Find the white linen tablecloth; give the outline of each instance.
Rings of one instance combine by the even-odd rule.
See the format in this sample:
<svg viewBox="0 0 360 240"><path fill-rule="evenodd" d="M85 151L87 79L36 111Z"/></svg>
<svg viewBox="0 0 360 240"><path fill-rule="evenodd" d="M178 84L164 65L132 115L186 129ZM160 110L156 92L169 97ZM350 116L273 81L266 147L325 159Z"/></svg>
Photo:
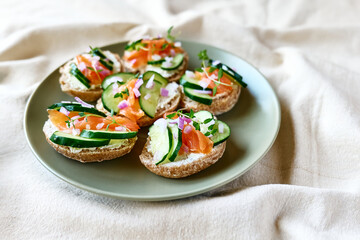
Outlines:
<svg viewBox="0 0 360 240"><path fill-rule="evenodd" d="M147 1L49 1L35 0L31 1L0 1L0 215L0 238L5 239L360 239L360 1L244 1L167 1L163 0ZM42 80L58 66L90 45L99 46L164 32L172 25L181 33L181 38L205 43L230 51L252 63L266 76L280 100L282 115L280 132L271 150L255 167L229 184L209 192L182 200L159 202L133 202L99 196L76 188L58 179L40 164L27 146L22 124L25 105L28 98Z"/></svg>

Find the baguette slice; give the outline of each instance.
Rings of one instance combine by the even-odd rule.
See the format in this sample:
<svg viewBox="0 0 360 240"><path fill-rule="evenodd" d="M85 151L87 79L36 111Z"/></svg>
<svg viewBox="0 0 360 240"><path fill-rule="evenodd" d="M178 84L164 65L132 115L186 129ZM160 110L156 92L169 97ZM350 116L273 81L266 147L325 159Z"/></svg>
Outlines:
<svg viewBox="0 0 360 240"><path fill-rule="evenodd" d="M166 99L166 101L164 101L163 105L158 105L157 108L156 113L154 118L150 118L149 116L145 115L138 120L137 123L140 127L148 126L150 125L165 114L166 112L170 112L175 110L178 106L180 102L181 98L181 88L179 85L174 95L170 98ZM96 107L98 110L106 114L107 115L111 115L111 113L104 108L101 98L97 101Z"/></svg>
<svg viewBox="0 0 360 240"><path fill-rule="evenodd" d="M59 71L61 75L59 81L61 88L62 91L72 96L77 97L78 97L83 100L88 102L92 102L95 101L100 98L103 91L100 84L90 89L84 89L72 86L70 83L70 78L74 77L69 73L70 69L70 64L74 62L74 58L66 63L61 67ZM120 64L120 71L118 72L122 72L124 68L120 57L118 54L112 53L117 60Z"/></svg>
<svg viewBox="0 0 360 240"><path fill-rule="evenodd" d="M175 72L171 75L172 76L167 77L163 76L170 82L178 82L180 78L184 75L186 70L187 70L189 59L189 58L188 54L184 51L183 53L184 57L183 63L175 70L171 70ZM129 62L123 59L123 60L125 71L134 73L138 73L142 74L150 70L158 72L154 69L148 69L148 65L138 68L132 68ZM162 70L165 71L167 70Z"/></svg>
<svg viewBox="0 0 360 240"><path fill-rule="evenodd" d="M191 109L195 112L197 112L203 110L209 111L215 115L219 115L223 113L227 112L233 108L237 102L239 98L241 91L241 86L237 84L234 84L233 87L232 91L229 93L224 93L218 94L214 97L211 105L208 105L200 103L191 99L184 94L183 88L181 85L182 93L182 98L180 104L181 107L188 111Z"/></svg>
<svg viewBox="0 0 360 240"><path fill-rule="evenodd" d="M181 178L186 177L199 172L207 168L218 161L222 156L225 150L226 146L226 141L214 147L209 154L198 154L190 159L181 160L169 163L155 165L155 161L153 159L154 156L152 154L148 149L150 144L150 137L148 137L147 141L139 157L141 162L147 169L156 174L164 177L171 178Z"/></svg>
<svg viewBox="0 0 360 240"><path fill-rule="evenodd" d="M88 148L74 148L67 146L60 145L52 142L50 139L53 131L54 131L50 120L45 122L43 129L47 142L58 152L67 157L84 163L93 162L101 162L105 160L109 160L117 158L122 156L130 152L134 146L138 138L136 137L129 139L125 139L125 144L115 148L107 146ZM76 149L76 151L73 150Z"/></svg>

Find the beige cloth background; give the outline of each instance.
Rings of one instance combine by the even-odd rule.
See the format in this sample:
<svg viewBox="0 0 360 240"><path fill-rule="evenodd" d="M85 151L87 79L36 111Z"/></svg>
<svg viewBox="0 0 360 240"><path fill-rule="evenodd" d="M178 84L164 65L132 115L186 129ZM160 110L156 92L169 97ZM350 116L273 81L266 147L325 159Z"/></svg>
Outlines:
<svg viewBox="0 0 360 240"><path fill-rule="evenodd" d="M0 8L0 237L4 239L360 239L360 232L360 5L360 1L264 1L167 1L163 0L147 1L1 1ZM22 125L25 103L32 92L51 71L89 45L99 46L163 32L172 25L182 32L181 38L202 42L228 50L257 66L268 79L279 97L282 110L282 125L277 139L272 149L253 169L227 185L207 193L182 200L152 203L125 201L98 196L78 189L58 179L44 168L35 158L26 143Z"/></svg>

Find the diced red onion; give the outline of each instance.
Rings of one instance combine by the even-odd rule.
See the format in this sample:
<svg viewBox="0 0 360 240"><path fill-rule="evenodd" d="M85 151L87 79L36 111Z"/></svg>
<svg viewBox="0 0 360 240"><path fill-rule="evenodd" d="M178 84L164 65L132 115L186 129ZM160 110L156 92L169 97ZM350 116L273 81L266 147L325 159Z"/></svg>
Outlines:
<svg viewBox="0 0 360 240"><path fill-rule="evenodd" d="M162 34L158 34L158 38L162 38Z"/></svg>
<svg viewBox="0 0 360 240"><path fill-rule="evenodd" d="M66 109L67 108L61 107L59 111L60 112L66 115L67 116L69 116L70 112Z"/></svg>
<svg viewBox="0 0 360 240"><path fill-rule="evenodd" d="M76 128L72 129L72 134L74 135L78 135L76 136L80 135L80 129L74 129Z"/></svg>
<svg viewBox="0 0 360 240"><path fill-rule="evenodd" d="M131 66L135 64L137 60L138 59L134 59L130 61L130 64Z"/></svg>
<svg viewBox="0 0 360 240"><path fill-rule="evenodd" d="M100 60L100 57L98 56L93 56L93 58L92 56L93 60L98 61Z"/></svg>
<svg viewBox="0 0 360 240"><path fill-rule="evenodd" d="M181 42L175 42L174 45L176 47L181 47Z"/></svg>
<svg viewBox="0 0 360 240"><path fill-rule="evenodd" d="M184 129L184 133L187 134L191 132L192 131L192 127L190 125L186 125Z"/></svg>
<svg viewBox="0 0 360 240"><path fill-rule="evenodd" d="M169 93L169 91L165 88L161 88L160 92L161 96L167 97Z"/></svg>
<svg viewBox="0 0 360 240"><path fill-rule="evenodd" d="M195 78L195 76L194 72L187 70L186 69L185 75L190 78Z"/></svg>
<svg viewBox="0 0 360 240"><path fill-rule="evenodd" d="M144 97L145 100L148 100L151 96L148 92Z"/></svg>
<svg viewBox="0 0 360 240"><path fill-rule="evenodd" d="M89 130L91 129L90 124L86 124L86 129Z"/></svg>
<svg viewBox="0 0 360 240"><path fill-rule="evenodd" d="M75 97L75 100L80 103L83 107L94 108L94 106L85 102L78 97Z"/></svg>
<svg viewBox="0 0 360 240"><path fill-rule="evenodd" d="M193 90L195 93L204 94L212 94L212 91L210 90L198 90L197 89Z"/></svg>
<svg viewBox="0 0 360 240"><path fill-rule="evenodd" d="M175 50L173 49L171 49L170 52L171 56L173 56L173 58L176 54Z"/></svg>
<svg viewBox="0 0 360 240"><path fill-rule="evenodd" d="M181 128L181 131L184 127L184 117L179 117L179 121L178 126L180 130Z"/></svg>
<svg viewBox="0 0 360 240"><path fill-rule="evenodd" d="M209 82L202 80L200 82L199 80L199 85L204 89L208 87L209 83Z"/></svg>
<svg viewBox="0 0 360 240"><path fill-rule="evenodd" d="M99 130L104 126L104 123L100 123L96 125L96 129Z"/></svg>
<svg viewBox="0 0 360 240"><path fill-rule="evenodd" d="M114 128L116 129L114 130L119 131L125 131L126 129L122 126L118 126Z"/></svg>
<svg viewBox="0 0 360 240"><path fill-rule="evenodd" d="M133 91L136 97L138 98L142 95L141 94L137 88L134 88Z"/></svg>
<svg viewBox="0 0 360 240"><path fill-rule="evenodd" d="M190 123L193 121L189 118L184 117L184 121L189 124Z"/></svg>
<svg viewBox="0 0 360 240"><path fill-rule="evenodd" d="M224 131L224 125L221 123L219 123L218 128L219 133L223 133Z"/></svg>
<svg viewBox="0 0 360 240"><path fill-rule="evenodd" d="M168 62L172 62L173 61L173 57L165 57L165 61Z"/></svg>
<svg viewBox="0 0 360 240"><path fill-rule="evenodd" d="M164 67L168 67L167 68L172 66L172 63L170 62L165 62L162 64Z"/></svg>
<svg viewBox="0 0 360 240"><path fill-rule="evenodd" d="M125 100L121 101L118 105L119 110L120 109L124 109L124 108L128 107L128 102Z"/></svg>
<svg viewBox="0 0 360 240"><path fill-rule="evenodd" d="M135 84L135 88L138 89L140 88L143 83L143 79L138 79Z"/></svg>
<svg viewBox="0 0 360 240"><path fill-rule="evenodd" d="M84 62L80 62L77 67L79 67L77 68L81 71L84 71L86 68L86 66Z"/></svg>
<svg viewBox="0 0 360 240"><path fill-rule="evenodd" d="M153 87L154 85L154 81L155 75L153 74L148 81L145 87L149 89Z"/></svg>
<svg viewBox="0 0 360 240"><path fill-rule="evenodd" d="M111 71L107 69L100 69L103 70L98 72L98 73L101 79L103 79L111 74Z"/></svg>

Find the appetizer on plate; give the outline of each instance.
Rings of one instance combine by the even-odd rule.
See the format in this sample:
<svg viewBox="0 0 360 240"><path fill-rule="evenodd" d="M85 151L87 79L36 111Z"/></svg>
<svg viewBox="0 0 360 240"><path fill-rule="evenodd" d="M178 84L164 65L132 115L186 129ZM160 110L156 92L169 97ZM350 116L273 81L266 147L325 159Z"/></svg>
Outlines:
<svg viewBox="0 0 360 240"><path fill-rule="evenodd" d="M219 61L212 61L207 55L206 49L199 53L199 57L202 62L202 66L194 71L186 71L186 72L179 81L183 88L183 93L182 100L180 104L183 108L188 110L192 109L195 111L206 110L211 112L216 115L229 111L237 103L241 91L241 87L246 87L247 85L242 79L242 77L232 69Z"/></svg>
<svg viewBox="0 0 360 240"><path fill-rule="evenodd" d="M128 72L126 77L121 77L121 73L117 76L104 81L105 89L100 100L99 98L96 107L99 111L106 113L108 115L116 115L125 116L139 124L139 126L146 126L151 125L154 121L160 117L166 112L175 110L180 102L181 92L179 85L174 82L170 83L158 73L153 71L149 71L139 76L139 74L130 76Z"/></svg>
<svg viewBox="0 0 360 240"><path fill-rule="evenodd" d="M184 74L188 64L188 55L185 50L181 46L181 42L175 41L175 37L171 35L172 26L168 31L167 39L160 37L151 39L149 38L144 38L130 43L126 46L123 58L126 71L143 74L147 71L154 71L159 73L171 82L178 81L183 74Z"/></svg>
<svg viewBox="0 0 360 240"><path fill-rule="evenodd" d="M125 117L113 116L107 116L93 107L93 106L84 102L78 98L75 99L79 102L66 102L56 103L48 108L49 119L45 123L43 129L47 142L57 151L67 157L82 162L100 162L104 160L108 160L120 157L130 152L134 145L137 139L137 131L139 127L136 123Z"/></svg>
<svg viewBox="0 0 360 240"><path fill-rule="evenodd" d="M103 51L98 48L91 48L89 52L78 55L66 63L60 69L61 74L60 79L61 90L73 96L77 96L85 101L96 101L101 96L102 90L101 85L104 79L108 76L115 73L121 72L123 69L119 55L108 51Z"/></svg>
<svg viewBox="0 0 360 240"><path fill-rule="evenodd" d="M216 119L210 112L204 111L185 113L179 112L164 114L164 118L158 119L149 129L149 136L140 156L141 163L152 172L158 175L169 178L182 178L196 173L210 166L219 160L225 151L226 144L226 140L230 135L230 127L225 123Z"/></svg>

